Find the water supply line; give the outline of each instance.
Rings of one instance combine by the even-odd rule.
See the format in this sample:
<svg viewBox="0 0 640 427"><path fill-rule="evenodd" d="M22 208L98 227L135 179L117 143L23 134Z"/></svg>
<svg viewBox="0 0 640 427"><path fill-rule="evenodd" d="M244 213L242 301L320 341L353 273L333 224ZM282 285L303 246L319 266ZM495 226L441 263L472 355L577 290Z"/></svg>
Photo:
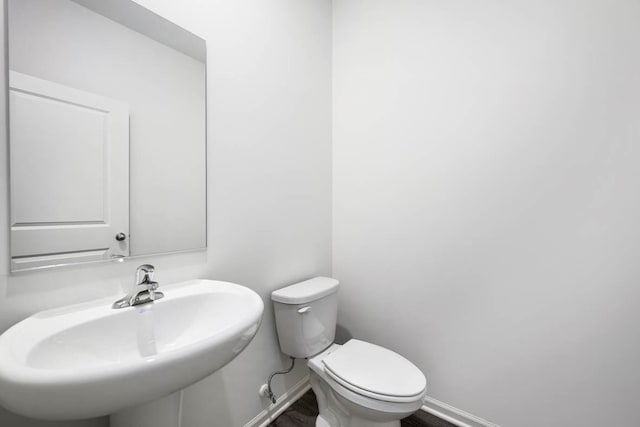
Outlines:
<svg viewBox="0 0 640 427"><path fill-rule="evenodd" d="M290 357L291 361L291 365L288 369L281 371L277 371L271 374L268 378L266 390L264 392L265 397L269 398L272 404L276 404L276 397L272 391L271 386L271 382L274 376L279 375L286 374L292 371L295 365L295 357Z"/></svg>

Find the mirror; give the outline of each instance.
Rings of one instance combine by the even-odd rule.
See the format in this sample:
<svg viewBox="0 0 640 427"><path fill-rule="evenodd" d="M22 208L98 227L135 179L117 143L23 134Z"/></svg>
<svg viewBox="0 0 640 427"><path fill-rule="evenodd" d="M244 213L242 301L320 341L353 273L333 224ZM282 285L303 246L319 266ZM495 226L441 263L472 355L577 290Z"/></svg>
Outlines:
<svg viewBox="0 0 640 427"><path fill-rule="evenodd" d="M206 48L205 41L130 0L8 0L10 193L11 197L11 265L13 271L100 260L206 248Z"/></svg>

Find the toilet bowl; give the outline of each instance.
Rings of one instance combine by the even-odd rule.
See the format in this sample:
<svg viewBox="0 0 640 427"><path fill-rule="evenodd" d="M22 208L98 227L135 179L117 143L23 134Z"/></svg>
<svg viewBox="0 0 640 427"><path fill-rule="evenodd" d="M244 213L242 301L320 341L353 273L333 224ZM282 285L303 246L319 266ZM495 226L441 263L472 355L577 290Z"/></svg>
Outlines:
<svg viewBox="0 0 640 427"><path fill-rule="evenodd" d="M414 413L422 406L426 391L426 381L420 370L411 363L394 352L366 342L352 339L342 346L334 344L320 354L309 359L310 381L317 398L321 420L315 424L319 426L380 427L393 427L400 426L399 420Z"/></svg>
<svg viewBox="0 0 640 427"><path fill-rule="evenodd" d="M272 292L276 324L281 350L292 357L308 358L311 386L316 396L320 413L316 421L316 427L399 427L401 419L414 413L422 406L426 391L426 380L420 369L399 354L380 346L353 338L342 345L334 344L337 310L337 279L318 277Z"/></svg>

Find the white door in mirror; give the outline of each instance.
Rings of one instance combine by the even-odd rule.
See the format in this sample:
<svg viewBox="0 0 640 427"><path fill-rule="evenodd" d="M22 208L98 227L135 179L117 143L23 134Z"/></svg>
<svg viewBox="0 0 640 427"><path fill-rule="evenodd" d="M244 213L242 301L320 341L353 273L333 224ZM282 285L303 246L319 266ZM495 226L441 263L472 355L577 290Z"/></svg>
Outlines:
<svg viewBox="0 0 640 427"><path fill-rule="evenodd" d="M12 269L17 270L48 265L128 255L129 205L128 183L129 171L129 107L119 101L17 72L10 71L10 94L11 214Z"/></svg>

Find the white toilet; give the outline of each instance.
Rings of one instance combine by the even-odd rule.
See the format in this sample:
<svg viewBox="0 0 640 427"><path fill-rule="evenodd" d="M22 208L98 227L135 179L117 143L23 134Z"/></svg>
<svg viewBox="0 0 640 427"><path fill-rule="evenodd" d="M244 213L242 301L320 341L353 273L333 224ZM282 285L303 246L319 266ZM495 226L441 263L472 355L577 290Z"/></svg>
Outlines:
<svg viewBox="0 0 640 427"><path fill-rule="evenodd" d="M414 413L422 406L426 391L426 380L423 374L414 364L391 350L353 338L343 345L334 344L337 313L337 293L339 282L333 278L317 277L272 292L276 323L280 346L283 353L296 358L308 358L311 386L317 398L320 414L316 421L316 427L399 427L401 419Z"/></svg>

